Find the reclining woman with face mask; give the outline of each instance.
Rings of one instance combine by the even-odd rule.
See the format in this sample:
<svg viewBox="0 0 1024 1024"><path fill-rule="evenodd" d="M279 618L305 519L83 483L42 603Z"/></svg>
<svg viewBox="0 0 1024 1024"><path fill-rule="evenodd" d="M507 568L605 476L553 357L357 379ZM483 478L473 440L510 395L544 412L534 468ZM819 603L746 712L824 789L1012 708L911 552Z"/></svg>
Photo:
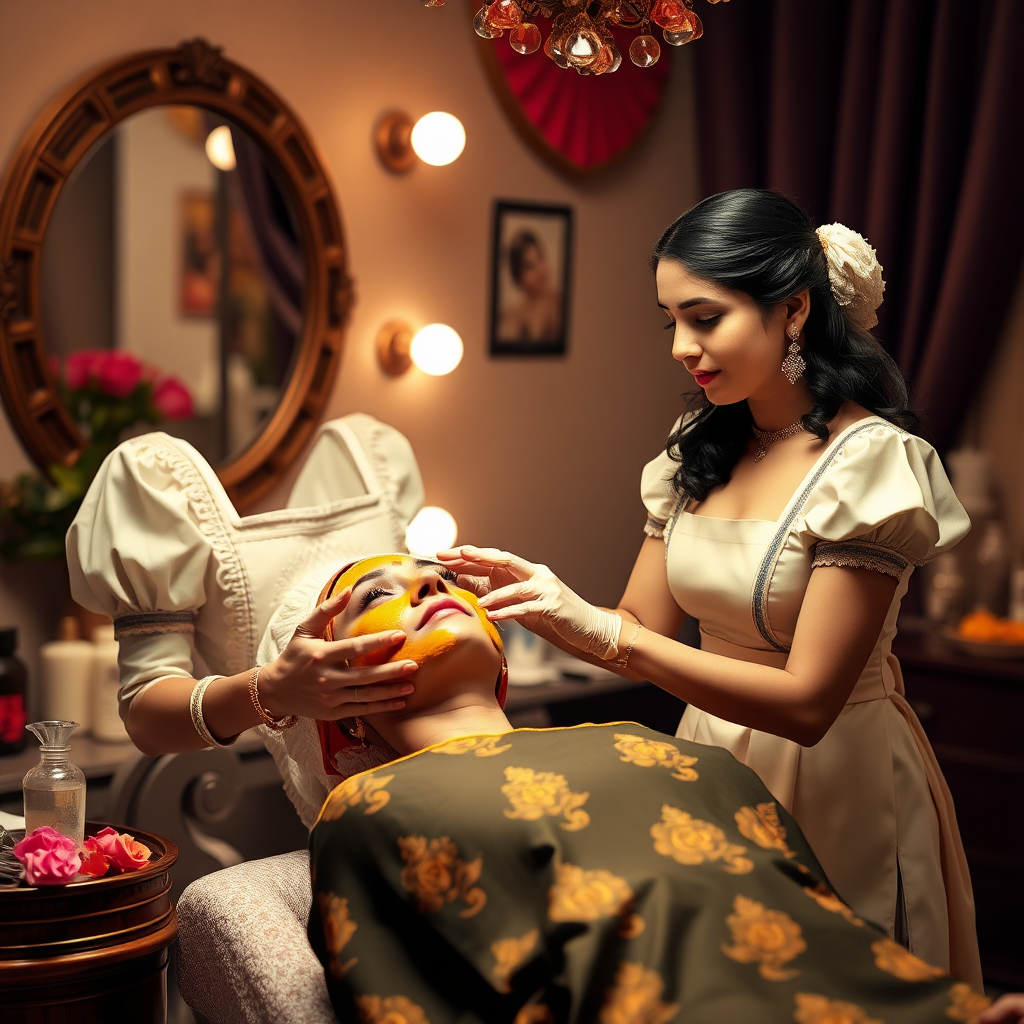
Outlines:
<svg viewBox="0 0 1024 1024"><path fill-rule="evenodd" d="M859 919L832 889L797 826L755 775L723 749L669 738L630 722L557 729L512 729L502 710L504 687L500 636L472 595L442 565L400 554L365 559L334 574L316 596L283 607L272 622L261 655L269 657L302 617L301 631L348 645L364 636L399 629L405 638L389 650L354 656L354 664L409 658L418 664L416 691L401 710L371 714L333 735L325 722L318 729L325 772L341 743L370 743L393 759L339 782L326 800L310 838L313 894L309 939L324 967L331 1000L340 1021L456 1022L668 1021L933 1022L970 1019L987 1005L985 998L909 953L873 924Z"/></svg>

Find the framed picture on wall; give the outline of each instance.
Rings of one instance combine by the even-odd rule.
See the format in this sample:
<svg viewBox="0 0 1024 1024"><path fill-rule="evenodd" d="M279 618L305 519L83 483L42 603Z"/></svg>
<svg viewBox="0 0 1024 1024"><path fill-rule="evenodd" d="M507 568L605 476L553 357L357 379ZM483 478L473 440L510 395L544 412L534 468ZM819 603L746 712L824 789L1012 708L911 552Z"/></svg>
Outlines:
<svg viewBox="0 0 1024 1024"><path fill-rule="evenodd" d="M573 212L571 207L534 204L500 200L495 205L493 237L490 354L561 355L566 352L573 235Z"/></svg>
<svg viewBox="0 0 1024 1024"><path fill-rule="evenodd" d="M214 197L210 190L188 189L180 194L180 274L179 312L185 316L211 316L216 313L219 283L220 260L216 242Z"/></svg>

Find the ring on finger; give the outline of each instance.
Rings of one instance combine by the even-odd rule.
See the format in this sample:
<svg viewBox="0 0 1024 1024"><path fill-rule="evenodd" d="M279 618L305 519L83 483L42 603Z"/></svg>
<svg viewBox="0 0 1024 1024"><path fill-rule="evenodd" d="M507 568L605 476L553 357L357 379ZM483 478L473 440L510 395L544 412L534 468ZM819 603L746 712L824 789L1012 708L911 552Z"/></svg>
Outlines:
<svg viewBox="0 0 1024 1024"><path fill-rule="evenodd" d="M353 695L355 703L365 703L361 698L359 691L360 691L360 685L353 686Z"/></svg>

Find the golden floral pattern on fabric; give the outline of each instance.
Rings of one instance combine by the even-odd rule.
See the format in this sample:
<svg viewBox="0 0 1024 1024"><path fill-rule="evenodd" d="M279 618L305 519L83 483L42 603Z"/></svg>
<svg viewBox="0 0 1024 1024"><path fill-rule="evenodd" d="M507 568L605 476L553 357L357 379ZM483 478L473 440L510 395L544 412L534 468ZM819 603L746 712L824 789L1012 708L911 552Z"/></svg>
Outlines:
<svg viewBox="0 0 1024 1024"><path fill-rule="evenodd" d="M617 933L618 937L628 940L639 937L645 931L646 925L644 919L639 915L635 913L630 913L623 918Z"/></svg>
<svg viewBox="0 0 1024 1024"><path fill-rule="evenodd" d="M699 773L691 767L698 762L698 758L682 754L676 746L670 743L650 740L640 736L616 733L614 747L619 752L621 761L643 767L662 767L672 770L672 777L684 781L696 781L699 777Z"/></svg>
<svg viewBox="0 0 1024 1024"><path fill-rule="evenodd" d="M620 915L625 908L632 905L634 894L628 883L622 878L604 869L587 870L575 865L564 863L557 866L555 883L549 891L549 918L554 921L592 922L602 917Z"/></svg>
<svg viewBox="0 0 1024 1024"><path fill-rule="evenodd" d="M787 832L780 820L777 806L773 800L753 807L742 807L734 816L738 829L743 836L764 849L777 849L791 859L797 855L786 844Z"/></svg>
<svg viewBox="0 0 1024 1024"><path fill-rule="evenodd" d="M803 993L799 993L795 996L796 1008L793 1020L799 1024L883 1024L879 1020L869 1017L863 1009L855 1004L839 1001L833 1001L822 995Z"/></svg>
<svg viewBox="0 0 1024 1024"><path fill-rule="evenodd" d="M472 752L476 757L491 757L502 753L512 748L512 743L503 743L504 736L490 736L488 737L464 737L454 739L434 748L432 752L437 754L460 755Z"/></svg>
<svg viewBox="0 0 1024 1024"><path fill-rule="evenodd" d="M360 1024L429 1024L429 1021L421 1007L404 996L398 995L382 997L375 995L356 996L356 1001Z"/></svg>
<svg viewBox="0 0 1024 1024"><path fill-rule="evenodd" d="M689 813L667 805L662 806L662 822L651 826L650 833L654 840L654 849L661 855L671 857L681 864L693 866L706 862L722 861L724 871L731 874L746 874L753 870L753 861L743 856L747 848L729 843L722 829L713 824L692 817Z"/></svg>
<svg viewBox="0 0 1024 1024"><path fill-rule="evenodd" d="M408 836L398 838L399 850L405 864L401 876L402 885L416 897L418 911L429 913L439 911L445 904L460 900L468 904L458 915L464 918L473 917L483 909L488 899L484 890L476 885L482 870L482 857L467 863L460 858L457 845L445 836L428 841L424 836Z"/></svg>
<svg viewBox="0 0 1024 1024"><path fill-rule="evenodd" d="M859 926L863 925L863 921L855 915L851 908L847 905L825 883L819 883L814 886L804 886L804 892L824 909L830 912L839 914L852 924Z"/></svg>
<svg viewBox="0 0 1024 1024"><path fill-rule="evenodd" d="M679 1004L665 1003L660 999L665 985L658 972L639 963L621 963L618 969L613 986L607 990L599 1016L600 1024L666 1024L678 1014Z"/></svg>
<svg viewBox="0 0 1024 1024"><path fill-rule="evenodd" d="M920 982L929 981L943 976L947 973L940 968L930 965L913 954L903 946L888 937L875 940L871 945L877 967L901 980L909 982Z"/></svg>
<svg viewBox="0 0 1024 1024"><path fill-rule="evenodd" d="M565 820L559 825L565 831L579 831L590 823L590 816L582 807L589 797L589 793L572 793L564 775L550 772L536 772L531 768L505 767L504 774L507 781L500 791L511 802L512 810L504 810L506 818L530 821L535 821L547 815L553 817L564 816Z"/></svg>
<svg viewBox="0 0 1024 1024"><path fill-rule="evenodd" d="M732 936L732 945L721 944L722 952L737 963L758 963L761 977L771 981L784 981L797 976L801 971L784 967L807 949L800 925L782 911L770 910L756 901L737 894L733 902L733 912L725 919Z"/></svg>
<svg viewBox="0 0 1024 1024"><path fill-rule="evenodd" d="M514 1019L513 1024L555 1024L555 1018L552 1010L547 1005L540 1003L534 1003L523 1006L519 1011Z"/></svg>
<svg viewBox="0 0 1024 1024"><path fill-rule="evenodd" d="M951 987L948 994L951 1004L945 1011L945 1015L953 1020L965 1022L970 1022L979 1014L991 1005L991 1000L964 983L957 982Z"/></svg>
<svg viewBox="0 0 1024 1024"><path fill-rule="evenodd" d="M333 977L342 978L356 964L357 957L343 963L341 955L344 948L351 939L358 926L349 916L348 901L332 893L317 893L316 897L321 916L325 941L330 957L330 970Z"/></svg>
<svg viewBox="0 0 1024 1024"><path fill-rule="evenodd" d="M536 945L540 930L534 929L521 937L501 939L491 944L490 949L497 963L492 970L499 992L506 993L511 991L510 979L513 973L519 968Z"/></svg>
<svg viewBox="0 0 1024 1024"><path fill-rule="evenodd" d="M371 773L365 773L344 780L332 790L325 803L320 815L320 820L326 822L337 820L349 809L361 804L365 805L364 814L369 815L379 811L390 802L391 795L384 788L393 780L394 775L381 776Z"/></svg>

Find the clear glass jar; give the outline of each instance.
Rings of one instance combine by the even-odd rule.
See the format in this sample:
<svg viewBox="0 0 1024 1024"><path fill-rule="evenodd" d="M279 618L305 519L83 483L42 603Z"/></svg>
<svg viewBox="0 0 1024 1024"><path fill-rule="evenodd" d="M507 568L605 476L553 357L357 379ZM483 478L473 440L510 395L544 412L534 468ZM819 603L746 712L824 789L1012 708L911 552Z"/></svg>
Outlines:
<svg viewBox="0 0 1024 1024"><path fill-rule="evenodd" d="M42 826L49 826L81 846L84 840L86 781L83 772L70 761L70 736L79 723L66 721L46 721L30 724L26 727L40 740L41 761L24 776L23 787L26 835Z"/></svg>

